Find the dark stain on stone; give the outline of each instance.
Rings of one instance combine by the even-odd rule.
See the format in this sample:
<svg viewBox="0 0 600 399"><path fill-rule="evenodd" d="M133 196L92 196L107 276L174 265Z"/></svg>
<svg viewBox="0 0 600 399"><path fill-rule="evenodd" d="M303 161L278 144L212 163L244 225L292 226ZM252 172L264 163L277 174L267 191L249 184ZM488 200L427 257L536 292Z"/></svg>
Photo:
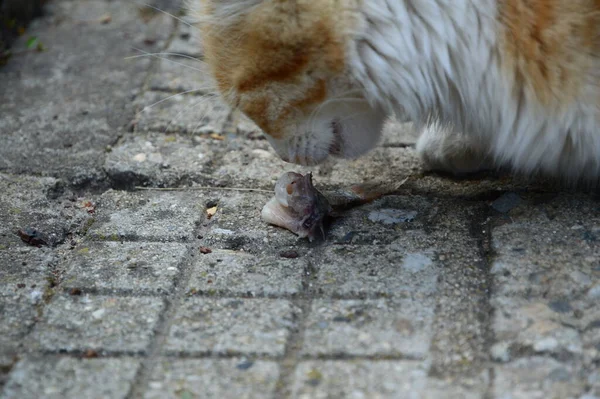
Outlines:
<svg viewBox="0 0 600 399"><path fill-rule="evenodd" d="M551 302L548 305L552 310L558 313L567 313L572 311L572 308L568 301L562 300L556 300Z"/></svg>

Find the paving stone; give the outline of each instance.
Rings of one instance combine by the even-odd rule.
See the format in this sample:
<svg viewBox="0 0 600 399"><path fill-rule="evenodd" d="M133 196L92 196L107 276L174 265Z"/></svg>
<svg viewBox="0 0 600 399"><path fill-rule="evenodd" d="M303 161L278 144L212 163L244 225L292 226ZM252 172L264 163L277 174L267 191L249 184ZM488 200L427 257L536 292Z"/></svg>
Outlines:
<svg viewBox="0 0 600 399"><path fill-rule="evenodd" d="M581 357L583 350L580 334L576 327L563 324L559 313L552 310L547 302L539 301L518 300L511 298L493 298L492 304L496 310L494 314L492 327L497 341L492 348L492 355L497 360L506 361L525 353L532 352L540 354L549 354L561 357Z"/></svg>
<svg viewBox="0 0 600 399"><path fill-rule="evenodd" d="M211 93L215 91L208 79L208 75L205 64L199 59L192 59L195 57L183 55L179 56L161 55L155 57L160 57L157 68L151 75L148 83L150 90L159 91L164 91L176 93L182 92L207 93Z"/></svg>
<svg viewBox="0 0 600 399"><path fill-rule="evenodd" d="M422 362L414 361L357 361L311 361L301 362L296 369L292 390L292 397L300 399L309 398L315 399L322 398L340 398L344 397L369 398L390 398L415 397L424 390L427 380L427 372L426 367Z"/></svg>
<svg viewBox="0 0 600 399"><path fill-rule="evenodd" d="M173 27L171 18L161 14L146 22L140 18L138 8L134 3L103 1L60 1L46 5L46 17L35 21L14 46L25 48L25 41L32 36L39 37L46 50L42 52L28 52L11 58L0 72L0 113L4 116L0 122L4 145L0 149L0 169L18 173L32 173L63 177L70 183L76 185L93 184L103 180L105 176L102 170L105 148L116 140L126 128L133 114L131 96L141 85L150 66L150 59L123 60L132 54L131 47L141 48L148 52L154 52L164 45ZM110 22L101 23L105 15L110 15Z"/></svg>
<svg viewBox="0 0 600 399"><path fill-rule="evenodd" d="M432 337L429 352L431 363L430 376L434 376L443 381L450 380L462 383L470 379L479 379L482 370L486 370L489 359L487 352L489 339L488 332L490 307L488 303L489 287L482 247L486 244L477 236L485 234L485 206L469 204L462 201L445 198L432 200L430 209L422 222L430 233L420 241L420 245L428 245L434 248L437 255L436 260L439 270L436 287L435 317L431 325Z"/></svg>
<svg viewBox="0 0 600 399"><path fill-rule="evenodd" d="M57 262L57 257L52 251L46 248L24 247L0 251L0 297L7 296L31 296L36 291L43 292L48 285L48 281L52 276L53 267Z"/></svg>
<svg viewBox="0 0 600 399"><path fill-rule="evenodd" d="M540 196L530 196L523 205L512 210L506 223L493 229L493 248L496 254L491 271L494 276L497 295L539 297L568 300L572 298L577 298L600 282L600 206L597 201L585 196L561 196L548 200Z"/></svg>
<svg viewBox="0 0 600 399"><path fill-rule="evenodd" d="M575 368L571 365L559 362L550 358L538 357L531 357L517 360L509 364L495 367L495 377L492 398L539 399L579 398L585 391L585 385Z"/></svg>
<svg viewBox="0 0 600 399"><path fill-rule="evenodd" d="M66 290L79 289L85 291L89 289L114 290L139 292L168 293L173 290L174 280L180 269L180 265L183 260L187 250L185 245L174 243L159 243L99 242L89 242L77 247L68 261L67 271L60 286Z"/></svg>
<svg viewBox="0 0 600 399"><path fill-rule="evenodd" d="M220 167L215 170L217 174L227 176L232 185L238 185L247 186L249 182L256 185L269 182L273 185L284 171L294 171L301 173L313 172L315 184L333 187L348 187L355 184L365 182L400 182L415 170L410 148L376 148L363 157L356 160L348 160L331 158L320 165L310 168L284 162L277 155L268 144L259 140L248 141L242 138L244 145L239 145L239 149L230 151L224 156ZM245 166L240 169L238 165ZM393 163L394 169L390 167Z"/></svg>
<svg viewBox="0 0 600 399"><path fill-rule="evenodd" d="M279 374L278 365L273 362L261 360L252 360L244 358L234 358L230 359L187 359L183 360L165 359L158 359L148 387L143 396L145 399L162 398L211 398L218 399L227 397L244 398L268 398L273 397Z"/></svg>
<svg viewBox="0 0 600 399"><path fill-rule="evenodd" d="M195 354L211 353L216 354L244 354L248 355L261 354L276 356L283 355L286 342L292 328L296 327L296 320L299 315L300 310L292 305L289 301L269 299L219 299L188 297L177 311L170 330L165 346L167 352Z"/></svg>
<svg viewBox="0 0 600 399"><path fill-rule="evenodd" d="M357 356L401 356L405 358L423 359L427 356L432 335L431 327L434 314L434 301L429 299L413 300L409 298L399 300L345 300L341 301L317 300L313 302L311 312L308 318L302 354L313 356L342 356L346 355Z"/></svg>
<svg viewBox="0 0 600 399"><path fill-rule="evenodd" d="M597 201L582 195L565 195L551 196L529 195L523 197L520 205L510 210L504 223L493 230L493 248L496 255L491 270L494 280L494 290L491 300L494 311L493 327L496 342L492 348L492 357L500 361L507 361L529 353L546 354L563 358L583 359L587 365L600 359L597 346L600 342L594 327L600 316L592 290L600 281L600 241L596 239L596 232L600 230L599 206Z"/></svg>
<svg viewBox="0 0 600 399"><path fill-rule="evenodd" d="M217 210L214 216L207 220L203 224L201 245L213 248L242 251L259 254L263 253L266 248L270 248L275 252L292 247L308 245L308 239L300 239L293 233L285 229L269 225L262 220L260 215L262 207L267 203L274 194L266 193L242 193L216 190L205 192L206 197L210 199L208 203L217 205Z"/></svg>
<svg viewBox="0 0 600 399"><path fill-rule="evenodd" d="M204 209L201 195L197 192L151 192L147 191L129 192L110 190L103 194L99 200L96 220L88 232L89 236L96 239L116 241L124 239L153 240L191 240L196 226L202 218Z"/></svg>
<svg viewBox="0 0 600 399"><path fill-rule="evenodd" d="M139 111L136 115L135 129L139 132L145 132L150 131L164 133L185 133L189 135L219 133L223 132L230 112L228 108L216 95L190 95L180 94L176 91L172 93L167 93L160 91L148 91L135 101ZM196 85L193 89L199 88Z"/></svg>
<svg viewBox="0 0 600 399"><path fill-rule="evenodd" d="M17 234L19 230L23 230L28 228L35 229L43 240L50 246L54 246L63 242L68 231L77 229L90 215L69 203L70 209L66 209L59 203L53 200L63 189L61 182L53 178L38 178L0 174L0 190L3 194L0 198L0 221L0 250L26 247Z"/></svg>
<svg viewBox="0 0 600 399"><path fill-rule="evenodd" d="M152 337L155 326L164 307L163 301L158 298L149 298L94 296L79 296L57 295L45 308L43 318L36 326L31 338L33 345L47 351L60 352L83 351L90 349L98 351L142 353L146 351Z"/></svg>
<svg viewBox="0 0 600 399"><path fill-rule="evenodd" d="M377 245L390 244L394 242L398 245L405 247L407 251L414 251L410 246L418 248L421 242L425 239L423 230L429 228L428 215L432 208L432 201L424 197L412 196L400 196L390 195L363 206L345 211L331 222L327 233L328 241L340 244L369 245ZM329 192L325 190L324 195L335 198L336 190Z"/></svg>
<svg viewBox="0 0 600 399"><path fill-rule="evenodd" d="M37 315L37 301L33 301L29 298L24 296L16 296L12 297L0 296L0 313L2 316L0 319L0 354L7 356L12 356L20 353L20 347L32 327L36 321Z"/></svg>
<svg viewBox="0 0 600 399"><path fill-rule="evenodd" d="M411 122L403 122L400 118L392 117L384 124L380 146L398 147L409 146L414 146L418 139L420 133L416 130Z"/></svg>
<svg viewBox="0 0 600 399"><path fill-rule="evenodd" d="M114 148L106 158L105 169L109 177L114 181L121 181L127 185L174 187L196 183L203 185L212 185L217 179L209 174L214 163L225 149L206 136L196 136L192 138L182 135L165 135L161 133L151 133L144 135L128 135L120 145Z"/></svg>
<svg viewBox="0 0 600 399"><path fill-rule="evenodd" d="M1 397L6 399L13 398L114 398L126 398L140 364L140 360L127 358L109 359L44 358L27 358L22 360L14 367Z"/></svg>
<svg viewBox="0 0 600 399"><path fill-rule="evenodd" d="M200 36L200 29L194 25L194 15L181 17L184 22L179 23L177 31L173 39L169 45L166 51L170 53L189 56L201 59L203 55L203 49L202 40Z"/></svg>
<svg viewBox="0 0 600 399"><path fill-rule="evenodd" d="M195 255L192 267L192 273L188 285L188 292L208 294L212 293L224 295L244 295L257 296L294 295L302 292L302 276L307 263L299 253L300 257L294 259L284 258L278 255L255 255L238 251L224 250L214 250L210 253Z"/></svg>
<svg viewBox="0 0 600 399"><path fill-rule="evenodd" d="M310 284L316 290L325 294L335 296L357 296L373 295L396 296L410 296L415 295L428 296L436 292L436 283L438 272L434 259L435 253L431 250L423 250L413 251L400 245L380 246L364 246L347 245L326 247L319 259L314 262L318 269L317 279Z"/></svg>

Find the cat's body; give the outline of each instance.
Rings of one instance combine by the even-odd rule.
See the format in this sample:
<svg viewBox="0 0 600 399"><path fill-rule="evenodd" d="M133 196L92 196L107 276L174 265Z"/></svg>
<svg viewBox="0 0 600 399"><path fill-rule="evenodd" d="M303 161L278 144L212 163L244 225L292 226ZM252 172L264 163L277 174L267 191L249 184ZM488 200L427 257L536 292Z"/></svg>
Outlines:
<svg viewBox="0 0 600 399"><path fill-rule="evenodd" d="M483 167L508 166L521 173L539 172L572 180L598 181L600 177L600 0L198 0L207 57L220 91L227 102L243 111L261 127L280 156L293 163L316 164L331 154L346 157L356 157L371 149L377 142L384 119L391 113L403 114L425 129L416 146L428 167L455 172L474 171Z"/></svg>

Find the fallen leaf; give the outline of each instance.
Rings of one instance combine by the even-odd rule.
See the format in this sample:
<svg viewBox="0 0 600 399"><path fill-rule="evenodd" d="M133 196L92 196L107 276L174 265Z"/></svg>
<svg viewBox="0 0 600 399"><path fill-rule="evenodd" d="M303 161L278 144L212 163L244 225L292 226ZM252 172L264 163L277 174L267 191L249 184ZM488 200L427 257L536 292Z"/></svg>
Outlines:
<svg viewBox="0 0 600 399"><path fill-rule="evenodd" d="M206 209L207 218L210 219L217 211L217 206L216 206Z"/></svg>
<svg viewBox="0 0 600 399"><path fill-rule="evenodd" d="M105 24L107 24L111 22L112 21L112 17L109 13L105 14L99 19L100 23Z"/></svg>

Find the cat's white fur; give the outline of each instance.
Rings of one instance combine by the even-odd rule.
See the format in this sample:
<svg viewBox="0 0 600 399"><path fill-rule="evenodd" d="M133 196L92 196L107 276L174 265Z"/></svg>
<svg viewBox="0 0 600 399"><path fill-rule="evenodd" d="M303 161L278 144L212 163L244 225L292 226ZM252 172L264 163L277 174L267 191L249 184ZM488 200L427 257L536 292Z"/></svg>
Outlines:
<svg viewBox="0 0 600 399"><path fill-rule="evenodd" d="M521 173L541 172L570 179L596 180L600 175L600 111L598 107L599 79L592 79L582 94L567 106L560 109L542 107L536 99L524 93L518 97L514 96L515 82L501 72L501 54L498 50L497 0L369 0L362 3L359 22L350 45L350 70L364 88L366 96L371 103L384 106L387 110L405 113L425 129L418 142L417 148L425 162L431 167L463 172L491 165L507 165ZM600 76L600 62L595 69Z"/></svg>
<svg viewBox="0 0 600 399"><path fill-rule="evenodd" d="M349 158L362 155L377 144L385 117L393 112L411 120L423 131L416 148L428 167L453 172L467 172L485 168L507 166L523 174L543 173L573 181L581 179L596 183L600 177L600 55L585 58L592 64L581 85L567 101L560 100L562 93L551 93L559 99L543 103L533 90L522 90L523 81L517 81L515 73L507 73L502 64L510 55L503 49L499 17L499 0L346 0L344 8L339 10L339 18L352 20L348 32L344 32L347 74L327 83L327 100L309 115L298 112L276 135L266 134L269 140L283 160L304 164L319 163L331 154ZM236 19L263 5L265 0L211 0L210 24L217 27L237 24ZM276 118L280 110L282 90L275 83L269 87L271 100L266 112ZM302 87L286 86L284 95L292 98L302 95ZM234 88L223 93L226 100L234 105L240 99Z"/></svg>

